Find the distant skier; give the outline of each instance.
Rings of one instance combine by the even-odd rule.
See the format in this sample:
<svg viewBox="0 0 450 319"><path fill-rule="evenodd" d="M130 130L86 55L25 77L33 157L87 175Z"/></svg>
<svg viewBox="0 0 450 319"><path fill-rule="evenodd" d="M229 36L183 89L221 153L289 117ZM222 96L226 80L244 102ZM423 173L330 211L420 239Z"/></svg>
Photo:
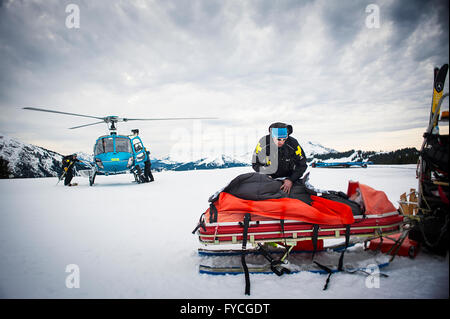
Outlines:
<svg viewBox="0 0 450 319"><path fill-rule="evenodd" d="M254 151L252 159L252 167L257 172L268 175L273 178L287 177L283 181L281 188L284 192L289 193L294 183L299 180L307 169L306 157L304 152L296 139L290 136L293 131L292 126L284 123L276 122L269 126L269 134L261 138Z"/></svg>
<svg viewBox="0 0 450 319"><path fill-rule="evenodd" d="M71 154L73 155L68 155L63 157L62 162L63 172L60 178L60 181L63 177L64 179L64 185L67 186L75 186L76 184L77 183L71 184L71 180L73 179L73 174L74 174L73 170L76 162L80 162L81 161L77 159L77 154Z"/></svg>

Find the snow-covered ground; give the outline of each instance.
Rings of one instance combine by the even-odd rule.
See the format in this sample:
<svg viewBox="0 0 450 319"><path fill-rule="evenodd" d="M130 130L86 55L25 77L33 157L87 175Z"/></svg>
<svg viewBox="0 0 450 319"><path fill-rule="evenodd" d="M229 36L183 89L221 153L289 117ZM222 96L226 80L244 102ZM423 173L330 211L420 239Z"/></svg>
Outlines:
<svg viewBox="0 0 450 319"><path fill-rule="evenodd" d="M244 277L240 275L212 276L198 273L199 258L196 251L199 246L197 236L191 233L201 214L208 207L207 198L239 174L251 171L250 167L176 172L170 171L155 173L156 182L139 185L132 183L132 175L98 176L94 187L89 187L87 179L76 177L77 187L56 186L56 178L0 180L0 298L239 298L449 298L449 259L421 253L413 260L406 257L398 257L382 271L390 278L380 278L380 288L367 288L365 275L334 274L327 291L322 290L326 276L305 272L279 277L275 275L251 275L251 296L244 296ZM374 188L384 190L397 208L400 194L416 187L415 165L389 166L373 166L366 168L334 169L312 168L310 181L316 188L346 191L349 180L357 180ZM69 265L76 265L79 270L79 288L66 288L66 279L76 274Z"/></svg>

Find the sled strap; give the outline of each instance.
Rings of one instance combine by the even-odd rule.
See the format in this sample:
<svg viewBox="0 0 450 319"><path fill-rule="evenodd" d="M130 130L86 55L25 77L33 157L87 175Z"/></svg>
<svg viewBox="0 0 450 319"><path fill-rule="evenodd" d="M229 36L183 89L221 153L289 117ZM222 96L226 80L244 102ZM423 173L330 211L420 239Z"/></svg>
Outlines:
<svg viewBox="0 0 450 319"><path fill-rule="evenodd" d="M204 212L200 217L199 221L196 227L192 232L192 234L196 234L195 233L200 227L202 227L205 232L206 230L206 229L203 217L204 216Z"/></svg>
<svg viewBox="0 0 450 319"><path fill-rule="evenodd" d="M339 259L338 267L338 271L342 271L343 267L343 261L344 255L349 244L350 232L350 225L344 225L346 226L345 237L345 247L341 254L340 258Z"/></svg>
<svg viewBox="0 0 450 319"><path fill-rule="evenodd" d="M333 271L329 268L326 266L319 263L315 261L313 262L320 268L328 273L328 274L325 285L324 286L323 290L326 290L328 287L331 275L333 274Z"/></svg>
<svg viewBox="0 0 450 319"><path fill-rule="evenodd" d="M249 271L245 260L246 250L247 240L247 236L250 219L250 213L246 213L244 217L244 226L242 244L241 259L242 267L244 271L245 277L245 293L246 295L250 295L250 284Z"/></svg>
<svg viewBox="0 0 450 319"><path fill-rule="evenodd" d="M282 237L284 238L284 242L286 246L287 245L286 241L285 230L285 223L283 219L280 220L281 231Z"/></svg>
<svg viewBox="0 0 450 319"><path fill-rule="evenodd" d="M210 209L209 214L210 212L210 217L209 221L210 223L214 223L217 222L217 217L218 213L217 209L214 204L215 203L211 203L210 205Z"/></svg>
<svg viewBox="0 0 450 319"><path fill-rule="evenodd" d="M312 241L313 247L312 259L314 259L315 254L317 250L317 246L318 236L319 225L318 224L314 224L313 227Z"/></svg>

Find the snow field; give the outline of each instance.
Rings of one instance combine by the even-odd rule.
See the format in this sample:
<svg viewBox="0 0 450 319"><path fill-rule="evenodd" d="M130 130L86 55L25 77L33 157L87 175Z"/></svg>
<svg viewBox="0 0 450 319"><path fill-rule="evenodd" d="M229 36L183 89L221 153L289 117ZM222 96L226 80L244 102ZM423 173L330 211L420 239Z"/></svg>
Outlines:
<svg viewBox="0 0 450 319"><path fill-rule="evenodd" d="M76 187L63 187L61 183L56 186L57 178L0 180L0 196L2 207L0 214L0 298L223 298L448 298L449 259L421 253L413 260L406 257L397 257L392 264L382 270L390 278L380 278L380 288L367 288L365 275L334 274L327 291L322 290L326 276L305 272L279 277L275 275L251 275L251 296L244 296L244 275L212 276L198 273L199 258L196 249L200 246L196 235L191 234L201 214L208 208L208 197L223 187L237 175L251 171L251 167L177 172L171 171L154 173L156 182L136 185L131 175L97 176L95 187L90 187L87 179L75 176L74 181L80 184ZM310 183L320 189L347 191L348 180L355 180L385 192L396 207L400 194L416 187L415 165L375 166L367 168L331 169L320 168L310 169ZM66 271L66 267L74 263L79 269L80 288L67 288L67 279L72 273Z"/></svg>

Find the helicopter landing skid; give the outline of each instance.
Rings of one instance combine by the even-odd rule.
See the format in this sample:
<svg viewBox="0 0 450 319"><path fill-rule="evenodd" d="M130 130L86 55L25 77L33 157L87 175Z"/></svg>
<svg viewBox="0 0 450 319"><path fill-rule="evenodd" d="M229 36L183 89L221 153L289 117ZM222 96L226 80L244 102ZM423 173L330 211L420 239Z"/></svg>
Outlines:
<svg viewBox="0 0 450 319"><path fill-rule="evenodd" d="M95 179L95 178L97 174L97 170L95 166L88 169L80 170L78 171L82 177L85 177L89 179L89 185L92 186L93 186Z"/></svg>
<svg viewBox="0 0 450 319"><path fill-rule="evenodd" d="M140 184L141 183L146 183L147 181L147 179L144 174L140 166L137 165L131 169L131 172L133 175L136 183Z"/></svg>

